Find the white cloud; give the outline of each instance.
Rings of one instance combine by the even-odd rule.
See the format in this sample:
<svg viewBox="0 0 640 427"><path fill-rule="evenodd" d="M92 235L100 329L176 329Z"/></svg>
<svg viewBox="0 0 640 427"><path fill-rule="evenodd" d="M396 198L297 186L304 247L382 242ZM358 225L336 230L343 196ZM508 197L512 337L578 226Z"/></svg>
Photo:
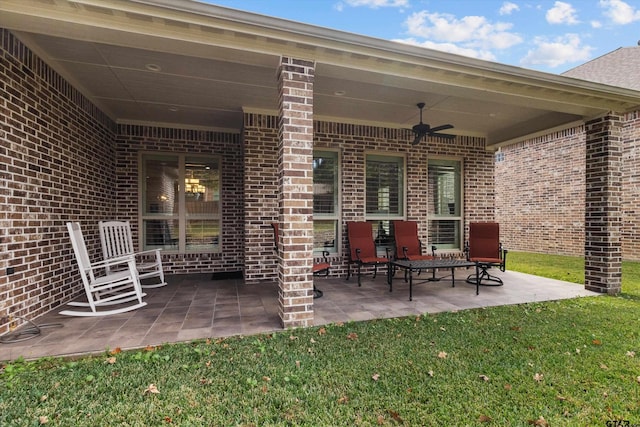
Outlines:
<svg viewBox="0 0 640 427"><path fill-rule="evenodd" d="M409 5L409 0L345 0L345 3L350 6L355 7L364 6L376 9L382 7L405 7Z"/></svg>
<svg viewBox="0 0 640 427"><path fill-rule="evenodd" d="M601 22L596 20L592 20L590 23L591 27L595 29L603 27Z"/></svg>
<svg viewBox="0 0 640 427"><path fill-rule="evenodd" d="M571 25L580 23L576 16L576 11L571 4L560 1L555 1L553 8L549 9L546 14L546 19L548 23L553 24L569 24Z"/></svg>
<svg viewBox="0 0 640 427"><path fill-rule="evenodd" d="M499 14L502 15L509 15L515 11L519 11L519 7L517 4L507 1L505 1L502 5L499 10Z"/></svg>
<svg viewBox="0 0 640 427"><path fill-rule="evenodd" d="M452 43L438 43L430 41L424 41L420 42L412 38L407 39L400 39L395 41L403 43L446 52L490 61L496 61L495 55L490 51L461 47Z"/></svg>
<svg viewBox="0 0 640 427"><path fill-rule="evenodd" d="M605 9L603 14L612 20L616 24L625 25L640 20L640 10L637 10L627 3L621 0L600 0L599 5L601 8Z"/></svg>
<svg viewBox="0 0 640 427"><path fill-rule="evenodd" d="M590 59L593 47L582 44L580 37L576 34L567 34L552 40L542 37L536 37L533 42L536 45L535 49L529 50L526 56L521 60L521 64L526 66L535 65L541 65L554 68L567 63L584 62Z"/></svg>
<svg viewBox="0 0 640 427"><path fill-rule="evenodd" d="M498 49L506 49L522 42L522 38L517 34L509 31L513 24L499 22L494 24L489 22L484 16L466 16L460 19L450 14L432 13L422 11L413 14L406 19L405 23L411 36L422 38L432 43L448 43L455 44L462 49L481 49L485 50Z"/></svg>

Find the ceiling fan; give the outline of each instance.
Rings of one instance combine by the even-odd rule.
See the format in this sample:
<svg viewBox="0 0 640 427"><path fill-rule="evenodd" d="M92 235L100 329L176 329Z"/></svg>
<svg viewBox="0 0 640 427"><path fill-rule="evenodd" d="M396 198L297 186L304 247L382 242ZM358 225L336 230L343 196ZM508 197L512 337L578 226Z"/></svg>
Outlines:
<svg viewBox="0 0 640 427"><path fill-rule="evenodd" d="M450 124L440 125L441 126L432 127L428 124L423 123L422 118L422 114L425 103L422 102L417 104L417 106L420 110L420 123L413 126L412 130L415 136L412 145L416 145L424 138L428 136L438 137L443 138L449 139L453 139L457 136L450 134L439 133L443 130L452 129L454 126Z"/></svg>

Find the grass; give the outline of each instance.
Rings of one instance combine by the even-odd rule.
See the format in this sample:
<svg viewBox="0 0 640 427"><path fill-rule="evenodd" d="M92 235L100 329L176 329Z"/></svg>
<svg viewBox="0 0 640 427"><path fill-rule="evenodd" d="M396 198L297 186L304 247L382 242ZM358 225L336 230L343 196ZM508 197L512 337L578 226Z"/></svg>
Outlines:
<svg viewBox="0 0 640 427"><path fill-rule="evenodd" d="M184 425L188 426L343 425L369 426L424 425L551 425L584 426L613 425L612 420L640 424L640 402L639 263L623 264L623 294L543 303L536 303L290 330L273 334L200 341L125 352L107 351L102 355L71 360L54 358L7 363L0 375L0 426L39 425L79 426L116 425L137 426ZM580 259L512 253L509 268L532 272L541 267L557 278L581 280Z"/></svg>

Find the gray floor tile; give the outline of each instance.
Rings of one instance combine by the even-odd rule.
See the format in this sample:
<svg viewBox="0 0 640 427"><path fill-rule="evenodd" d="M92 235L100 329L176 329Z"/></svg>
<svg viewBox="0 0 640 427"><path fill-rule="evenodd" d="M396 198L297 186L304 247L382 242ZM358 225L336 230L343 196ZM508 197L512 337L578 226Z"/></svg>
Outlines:
<svg viewBox="0 0 640 427"><path fill-rule="evenodd" d="M146 290L148 305L138 310L106 317L82 318L59 315L60 308L35 319L35 324L58 323L63 327L43 328L41 335L22 343L0 344L0 360L12 360L21 356L27 358L88 353L100 353L113 348L131 349L160 344L281 330L278 300L278 286L274 282L248 286L239 280L211 280L209 275L168 276L168 286ZM597 295L585 290L583 286L508 271L500 274L506 284L501 287L480 287L480 295L475 295L475 286L466 283L464 274L460 274L456 286L452 288L448 280L415 284L413 290L413 301L409 301L409 287L399 276L394 279L393 293L389 291L385 275L380 273L375 280L369 276L362 279L362 286L358 287L355 277L348 281L343 278L324 278L316 280L317 286L323 290L325 296L313 300L315 310L314 325L462 310L470 308Z"/></svg>

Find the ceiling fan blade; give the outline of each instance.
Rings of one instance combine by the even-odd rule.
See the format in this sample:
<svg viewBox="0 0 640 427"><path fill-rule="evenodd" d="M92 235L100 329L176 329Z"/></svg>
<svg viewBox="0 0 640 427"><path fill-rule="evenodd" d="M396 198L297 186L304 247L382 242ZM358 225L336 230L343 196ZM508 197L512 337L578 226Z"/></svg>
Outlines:
<svg viewBox="0 0 640 427"><path fill-rule="evenodd" d="M432 137L437 137L447 139L455 139L457 135L438 133L430 133L429 135Z"/></svg>
<svg viewBox="0 0 640 427"><path fill-rule="evenodd" d="M416 145L422 140L425 135L424 133L418 133L420 134L416 134L414 139L412 143L412 145Z"/></svg>
<svg viewBox="0 0 640 427"><path fill-rule="evenodd" d="M454 126L450 124L446 124L444 125L443 125L431 128L431 132L438 132L440 131L454 128Z"/></svg>

